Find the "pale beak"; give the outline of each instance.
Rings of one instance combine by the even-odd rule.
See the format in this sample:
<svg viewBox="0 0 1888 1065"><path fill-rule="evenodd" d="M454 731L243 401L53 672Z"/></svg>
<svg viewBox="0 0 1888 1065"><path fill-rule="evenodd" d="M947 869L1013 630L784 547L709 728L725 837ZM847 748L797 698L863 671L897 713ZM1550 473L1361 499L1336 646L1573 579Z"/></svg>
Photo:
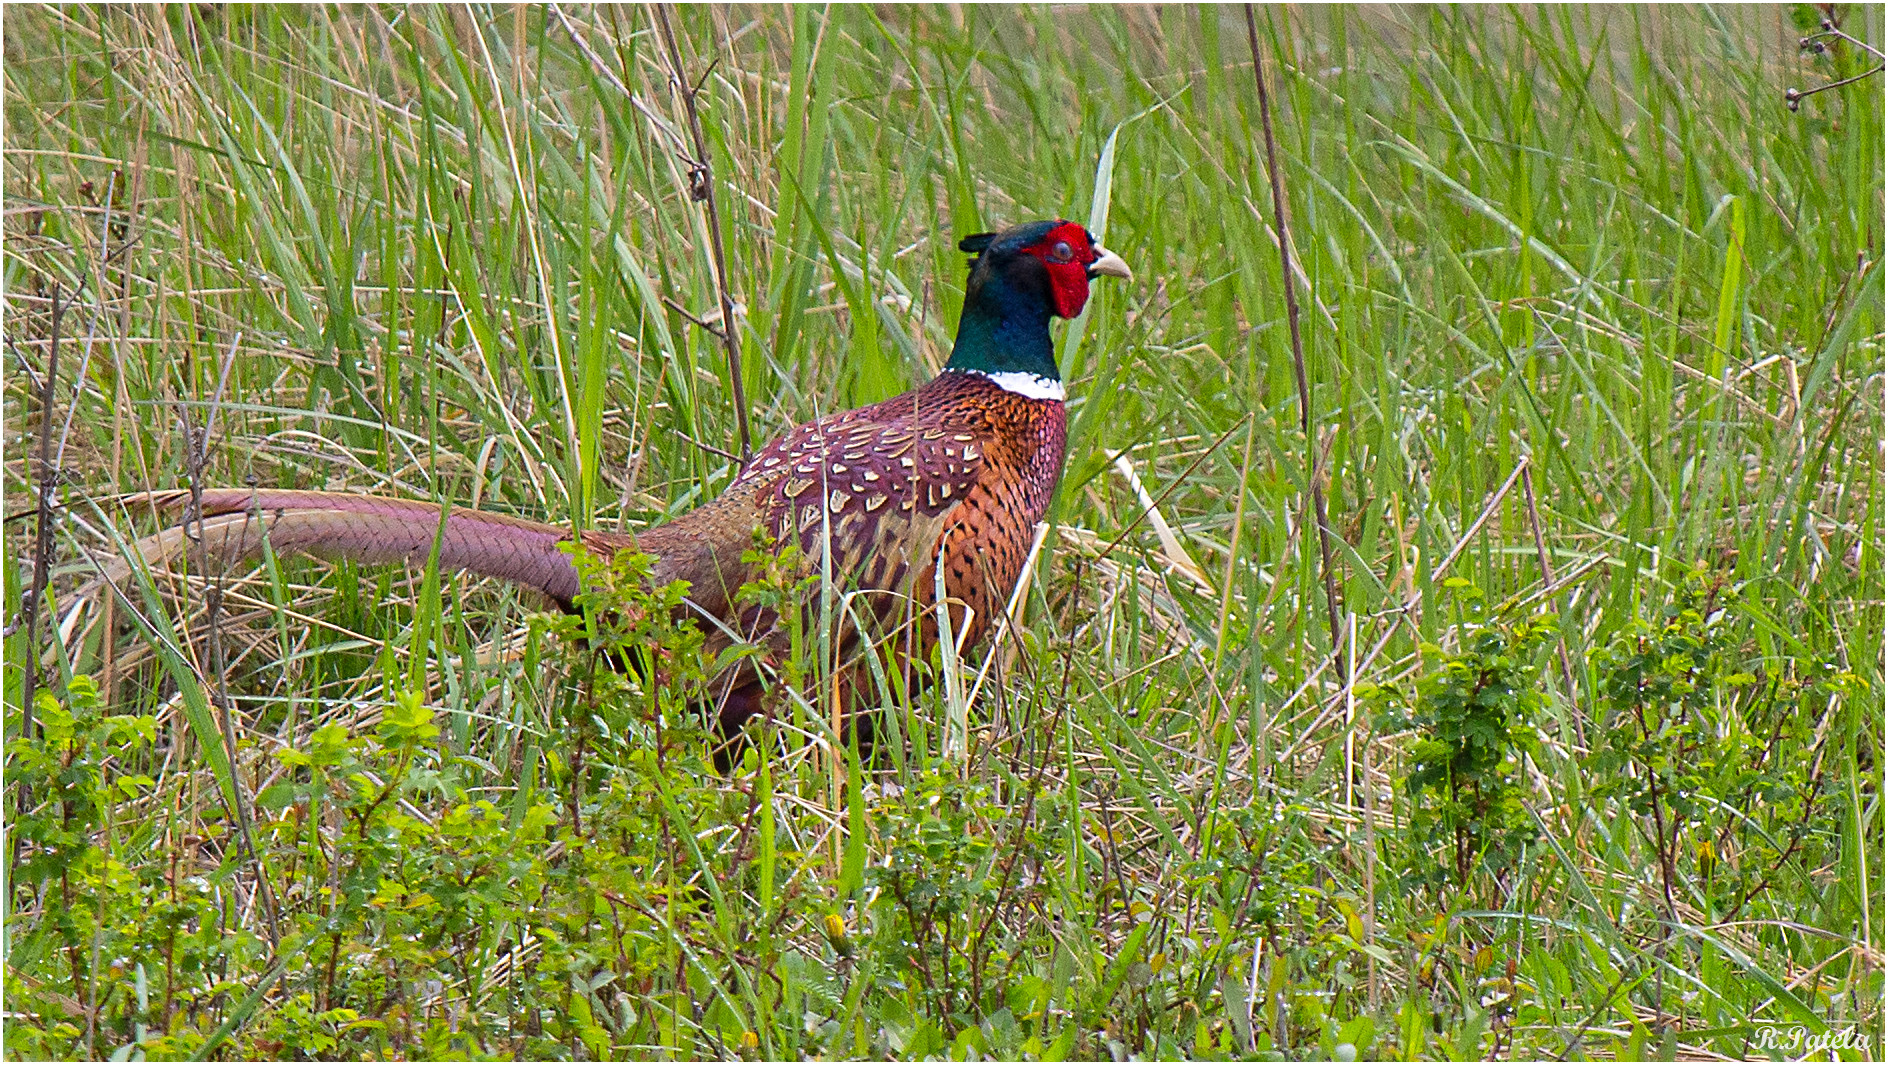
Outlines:
<svg viewBox="0 0 1888 1065"><path fill-rule="evenodd" d="M1087 274L1091 279L1098 276L1107 276L1116 277L1131 282L1133 278L1131 271L1127 265L1119 256L1097 244L1092 248L1100 256L1087 267Z"/></svg>

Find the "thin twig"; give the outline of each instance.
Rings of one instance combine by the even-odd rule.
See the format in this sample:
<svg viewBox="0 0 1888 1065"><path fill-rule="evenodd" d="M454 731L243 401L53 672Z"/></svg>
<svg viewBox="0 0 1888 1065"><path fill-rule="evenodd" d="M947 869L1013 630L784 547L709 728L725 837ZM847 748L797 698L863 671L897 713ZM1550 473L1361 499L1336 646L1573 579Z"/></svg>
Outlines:
<svg viewBox="0 0 1888 1065"><path fill-rule="evenodd" d="M633 94L620 78L601 59L558 4L551 4L549 10L558 20L568 35L590 62L593 69L625 97L633 97Z"/></svg>
<svg viewBox="0 0 1888 1065"><path fill-rule="evenodd" d="M108 180L100 229L100 260L92 289L98 298L86 326L78 371L74 374L73 400L61 429L55 465L63 466L67 443L86 378L96 336L96 324L104 304L105 282L105 271L117 254L110 250L109 240L113 227L114 195L120 173L114 170Z"/></svg>
<svg viewBox="0 0 1888 1065"><path fill-rule="evenodd" d="M1363 918L1366 947L1375 947L1377 930L1375 917L1377 908L1376 876L1377 854L1375 796L1372 782L1373 768L1372 748L1375 737L1374 724L1365 731L1362 755L1362 778L1364 819L1365 869L1365 904ZM1366 952L1367 1001L1373 1010L1379 1002L1379 985L1375 954ZM1355 615L1351 615L1353 628L1347 653L1354 657L1355 651L1354 629ZM1356 677L1353 669L1352 680Z"/></svg>
<svg viewBox="0 0 1888 1065"><path fill-rule="evenodd" d="M997 905L992 906L973 940L971 957L977 957L988 934L1006 905L1012 873L1021 859L1021 852L1026 836L1025 831L1031 822L1035 804L1050 758L1054 739L1067 707L1067 702L1060 702L1045 731L1048 740L1042 745L1043 759L1036 767L1025 794L1023 808L1017 822L1008 859L1002 862L1002 877L997 894Z"/></svg>
<svg viewBox="0 0 1888 1065"><path fill-rule="evenodd" d="M47 371L41 383L41 412L38 469L39 494L33 579L22 609L25 632L26 661L22 692L22 738L30 739L33 734L33 713L38 677L37 625L40 605L48 584L52 537L53 495L60 477L51 462L53 407L58 369L60 329L64 309L59 285L55 282L51 294L51 332ZM31 805L30 788L22 781L16 813L24 813Z"/></svg>
<svg viewBox="0 0 1888 1065"><path fill-rule="evenodd" d="M1146 517L1160 506L1181 484L1186 483L1191 474L1227 441L1246 419L1254 417L1249 411L1243 420L1227 430L1209 447L1191 462L1150 505L1144 508L1126 528L1096 556L1096 561L1106 558Z"/></svg>
<svg viewBox="0 0 1888 1065"><path fill-rule="evenodd" d="M646 118L657 135L670 143L678 153L686 151L686 143L668 120L659 115L638 95L632 92L614 70L607 66L559 6L554 4L550 8L573 41L590 61L594 70L627 99L632 107ZM614 8L610 17L614 20Z"/></svg>
<svg viewBox="0 0 1888 1065"><path fill-rule="evenodd" d="M739 457L725 450L692 437L678 429L671 431L679 438L705 452L723 459L739 463Z"/></svg>
<svg viewBox="0 0 1888 1065"><path fill-rule="evenodd" d="M680 96L688 122L695 155L688 160L691 197L704 204L723 328L718 331L727 351L737 421L740 459L744 466L752 454L739 339L735 333L735 302L730 290L725 249L719 219L709 152L700 120L697 99L702 89L685 77L679 46L671 24L669 3L656 8L657 22L666 49L673 89Z"/></svg>
<svg viewBox="0 0 1888 1065"><path fill-rule="evenodd" d="M740 435L741 454L737 455L685 436L695 447L744 466L751 454L743 380L740 371L739 340L733 333L732 300L722 279L725 275L711 182L701 186L706 189L717 269L717 285L722 305L720 326L694 314L678 301L666 295L661 297L665 305L691 323L718 338L729 350ZM657 134L671 143L676 153L688 162L691 180L711 177L705 158L699 161L689 157L686 145L668 122L658 115L606 64L559 6L552 4L550 10L599 75L603 77L647 119ZM696 136L697 151L702 151L699 122L694 120L693 95L699 93L713 67L713 63L692 88L685 87L681 90L687 103ZM632 475L629 482L632 490L637 478ZM635 472L640 472L641 460L639 456Z"/></svg>
<svg viewBox="0 0 1888 1065"><path fill-rule="evenodd" d="M1466 548L1475 535L1496 511L1502 501L1518 479L1523 475L1530 464L1529 456L1523 455L1517 462L1516 467L1489 500L1477 517L1458 539L1452 549L1432 571L1430 577L1431 581L1440 581L1452 564Z"/></svg>
<svg viewBox="0 0 1888 1065"><path fill-rule="evenodd" d="M1846 86L1883 72L1888 66L1888 55L1864 41L1848 34L1840 29L1831 17L1825 17L1821 23L1821 32L1802 37L1799 42L1799 47L1804 50L1825 51L1825 46L1821 42L1821 38L1832 37L1847 42L1864 50L1880 62L1874 68L1853 76L1804 91L1793 88L1786 89L1785 98L1786 106L1793 112L1797 111L1802 100L1817 94Z"/></svg>
<svg viewBox="0 0 1888 1065"><path fill-rule="evenodd" d="M1821 24L1822 28L1820 32L1802 38L1801 45L1806 46L1823 37L1834 37L1861 48L1871 54L1878 60L1888 60L1888 55L1867 42L1848 34L1839 28L1831 18L1825 18Z"/></svg>
<svg viewBox="0 0 1888 1065"><path fill-rule="evenodd" d="M1545 545L1543 530L1530 471L1524 464L1520 472L1524 499L1527 507L1539 565L1545 586L1554 586L1555 579L1549 555ZM1570 704L1578 698L1566 644L1564 626L1560 634L1558 654L1563 680ZM1580 713L1576 703L1573 716L1577 738L1584 748L1586 742Z"/></svg>
<svg viewBox="0 0 1888 1065"><path fill-rule="evenodd" d="M258 889L263 899L271 946L279 944L275 901L251 833L249 803L238 767L238 747L234 729L235 708L227 684L227 666L220 625L224 575L220 570L206 589L205 602L215 696L221 719L220 724L230 771L231 799L245 856L254 864ZM185 411L187 449L186 470L190 487L190 502L185 521L186 535L202 550L202 511L203 473L215 420L242 336L240 332L233 337L219 372L218 381L201 429L190 429L188 407Z"/></svg>
<svg viewBox="0 0 1888 1065"><path fill-rule="evenodd" d="M1000 651L1004 650L1013 629L1019 625L1020 613L1025 602L1039 556L1046 539L1048 528L1047 523L1038 523L1022 568L999 620L999 626L990 640L983 664L965 699L966 707L974 705Z"/></svg>
<svg viewBox="0 0 1888 1065"><path fill-rule="evenodd" d="M1250 475L1257 418L1248 418L1244 459L1242 463L1233 527L1228 542L1228 558L1222 582L1222 598L1218 619L1214 659L1214 673L1218 671L1224 652L1238 549L1242 534L1247 500L1250 494L1248 479Z"/></svg>
<svg viewBox="0 0 1888 1065"><path fill-rule="evenodd" d="M1292 245L1282 172L1278 164L1270 101L1265 84L1264 70L1252 4L1246 4L1245 11L1250 47L1254 60L1254 72L1277 230L1283 287L1301 415L1301 425L1307 444L1307 480L1320 542L1322 583L1325 588L1332 653L1337 654L1341 645L1338 600L1333 573L1332 534L1328 522L1324 495L1315 456L1310 390L1303 350L1299 309L1295 292L1290 249Z"/></svg>
<svg viewBox="0 0 1888 1065"><path fill-rule="evenodd" d="M716 324L694 314L678 301L665 294L661 298L666 306L692 324L715 336L719 339L725 339L724 330Z"/></svg>
<svg viewBox="0 0 1888 1065"><path fill-rule="evenodd" d="M1796 111L1802 100L1811 96L1846 86L1883 72L1887 68L1888 64L1882 64L1864 72L1845 79L1804 90L1788 88L1785 93L1785 101L1790 110Z"/></svg>

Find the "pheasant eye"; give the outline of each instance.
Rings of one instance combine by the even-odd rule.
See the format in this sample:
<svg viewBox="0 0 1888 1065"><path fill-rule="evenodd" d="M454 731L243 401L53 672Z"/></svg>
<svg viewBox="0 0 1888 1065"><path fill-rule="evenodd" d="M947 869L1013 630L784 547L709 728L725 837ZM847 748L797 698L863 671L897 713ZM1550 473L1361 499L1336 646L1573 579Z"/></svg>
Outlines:
<svg viewBox="0 0 1888 1065"><path fill-rule="evenodd" d="M1051 261L1058 263L1068 263L1073 257L1073 250L1068 242L1062 241L1055 245L1050 254Z"/></svg>

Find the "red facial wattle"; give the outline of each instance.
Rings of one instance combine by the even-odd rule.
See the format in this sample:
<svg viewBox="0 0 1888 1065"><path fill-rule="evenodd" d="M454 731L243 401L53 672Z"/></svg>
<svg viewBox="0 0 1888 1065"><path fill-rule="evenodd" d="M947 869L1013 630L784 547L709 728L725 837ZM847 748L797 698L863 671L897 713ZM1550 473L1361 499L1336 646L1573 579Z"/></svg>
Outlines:
<svg viewBox="0 0 1888 1065"><path fill-rule="evenodd" d="M1055 312L1060 317L1071 319L1081 314L1089 295L1088 266L1097 259L1086 230L1075 222L1065 222L1051 229L1041 240L1023 250L1042 260L1050 276Z"/></svg>

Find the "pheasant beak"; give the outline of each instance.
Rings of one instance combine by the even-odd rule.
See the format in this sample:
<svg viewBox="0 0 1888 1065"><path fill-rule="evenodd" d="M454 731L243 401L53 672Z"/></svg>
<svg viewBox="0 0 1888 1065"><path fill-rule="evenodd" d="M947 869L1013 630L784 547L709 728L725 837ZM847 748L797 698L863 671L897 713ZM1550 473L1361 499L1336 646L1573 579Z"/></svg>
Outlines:
<svg viewBox="0 0 1888 1065"><path fill-rule="evenodd" d="M1092 249L1100 256L1087 267L1087 274L1090 279L1099 276L1107 276L1116 277L1131 282L1133 278L1131 271L1127 265L1120 257L1096 243Z"/></svg>

